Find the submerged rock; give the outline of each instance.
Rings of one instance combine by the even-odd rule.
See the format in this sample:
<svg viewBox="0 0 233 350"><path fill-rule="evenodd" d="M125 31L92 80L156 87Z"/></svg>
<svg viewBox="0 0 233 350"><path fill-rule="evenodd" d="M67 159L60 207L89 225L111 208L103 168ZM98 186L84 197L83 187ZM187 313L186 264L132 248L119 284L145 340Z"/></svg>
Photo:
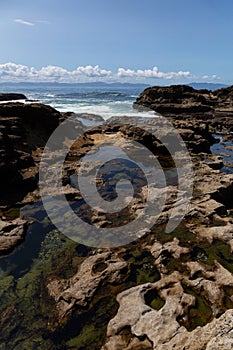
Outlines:
<svg viewBox="0 0 233 350"><path fill-rule="evenodd" d="M60 318L60 322L67 318L67 314L72 312L74 308L80 307L85 307L90 304L99 287L108 284L113 284L118 283L125 279L123 272L127 267L126 263L122 261L116 256L110 253L102 253L100 254L96 254L85 259L85 260L81 265L79 270L70 280L54 280L49 283L47 287L50 295L52 297L56 300Z"/></svg>

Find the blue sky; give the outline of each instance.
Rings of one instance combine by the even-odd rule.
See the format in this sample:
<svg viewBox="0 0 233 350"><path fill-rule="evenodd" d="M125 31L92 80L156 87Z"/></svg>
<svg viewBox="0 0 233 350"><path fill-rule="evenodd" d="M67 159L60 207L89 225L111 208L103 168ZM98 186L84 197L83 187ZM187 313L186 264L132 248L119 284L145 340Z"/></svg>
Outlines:
<svg viewBox="0 0 233 350"><path fill-rule="evenodd" d="M158 84L197 81L213 81L229 83L233 83L233 46L232 42L233 26L233 0L225 0L108 0L0 0L0 48L0 81L8 80L79 81L116 81L137 81Z"/></svg>

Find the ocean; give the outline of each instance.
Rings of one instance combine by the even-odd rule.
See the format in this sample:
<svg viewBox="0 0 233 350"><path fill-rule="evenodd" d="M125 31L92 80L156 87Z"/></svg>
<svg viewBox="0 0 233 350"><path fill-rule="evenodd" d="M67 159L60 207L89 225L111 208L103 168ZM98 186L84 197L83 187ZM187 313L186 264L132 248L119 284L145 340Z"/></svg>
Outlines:
<svg viewBox="0 0 233 350"><path fill-rule="evenodd" d="M148 85L142 84L121 84L116 83L112 84L98 83L67 84L45 83L5 83L0 85L0 92L12 92L25 94L28 99L37 101L51 106L61 112L90 113L102 116L105 120L112 116L130 115L136 115L137 113L133 108L133 103L139 95Z"/></svg>

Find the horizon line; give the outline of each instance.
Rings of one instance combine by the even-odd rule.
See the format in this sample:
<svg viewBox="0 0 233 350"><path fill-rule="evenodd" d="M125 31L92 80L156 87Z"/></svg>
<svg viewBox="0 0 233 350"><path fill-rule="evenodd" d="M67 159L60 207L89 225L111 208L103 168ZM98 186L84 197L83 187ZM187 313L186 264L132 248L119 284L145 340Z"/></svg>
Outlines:
<svg viewBox="0 0 233 350"><path fill-rule="evenodd" d="M118 84L123 85L135 85L156 86L156 84L143 82L139 82L135 83L131 82L122 82L118 81L108 82L99 81L85 82L68 82L48 81L2 81L4 82L0 82L0 85L9 84L48 84L69 85L82 85L86 84L91 85L95 84L110 85ZM188 86L193 84L208 85L222 85L229 86L233 85L233 83L219 82L212 82L192 81L194 82L186 83L177 83L171 82L171 84L158 84L158 86L162 86L181 85L186 85Z"/></svg>

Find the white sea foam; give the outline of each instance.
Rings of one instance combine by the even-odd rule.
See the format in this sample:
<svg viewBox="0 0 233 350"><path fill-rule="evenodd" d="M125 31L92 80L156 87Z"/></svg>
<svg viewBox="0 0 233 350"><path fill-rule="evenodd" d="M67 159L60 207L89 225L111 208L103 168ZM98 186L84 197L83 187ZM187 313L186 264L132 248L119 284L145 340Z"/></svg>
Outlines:
<svg viewBox="0 0 233 350"><path fill-rule="evenodd" d="M32 100L49 105L61 112L88 113L94 114L102 116L105 120L113 116L129 116L142 115L142 114L133 109L133 103L142 90L142 87L136 85L131 87L127 86L112 87L111 85L102 87L97 85L93 87L89 85L86 86L82 85L78 86L72 85L56 85L40 84L38 85L29 86L21 85L23 86L17 85L17 91L25 94L29 100ZM12 85L4 88L4 92L12 92ZM146 113L147 116L154 116L154 113Z"/></svg>
<svg viewBox="0 0 233 350"><path fill-rule="evenodd" d="M117 102L112 104L94 105L71 104L66 104L62 105L56 104L51 104L51 106L55 108L61 112L71 112L71 111L75 113L87 113L99 115L103 117L106 120L113 116L143 116L151 117L155 115L155 113L153 112L149 112L143 113L133 109L132 104L128 103L121 103Z"/></svg>

